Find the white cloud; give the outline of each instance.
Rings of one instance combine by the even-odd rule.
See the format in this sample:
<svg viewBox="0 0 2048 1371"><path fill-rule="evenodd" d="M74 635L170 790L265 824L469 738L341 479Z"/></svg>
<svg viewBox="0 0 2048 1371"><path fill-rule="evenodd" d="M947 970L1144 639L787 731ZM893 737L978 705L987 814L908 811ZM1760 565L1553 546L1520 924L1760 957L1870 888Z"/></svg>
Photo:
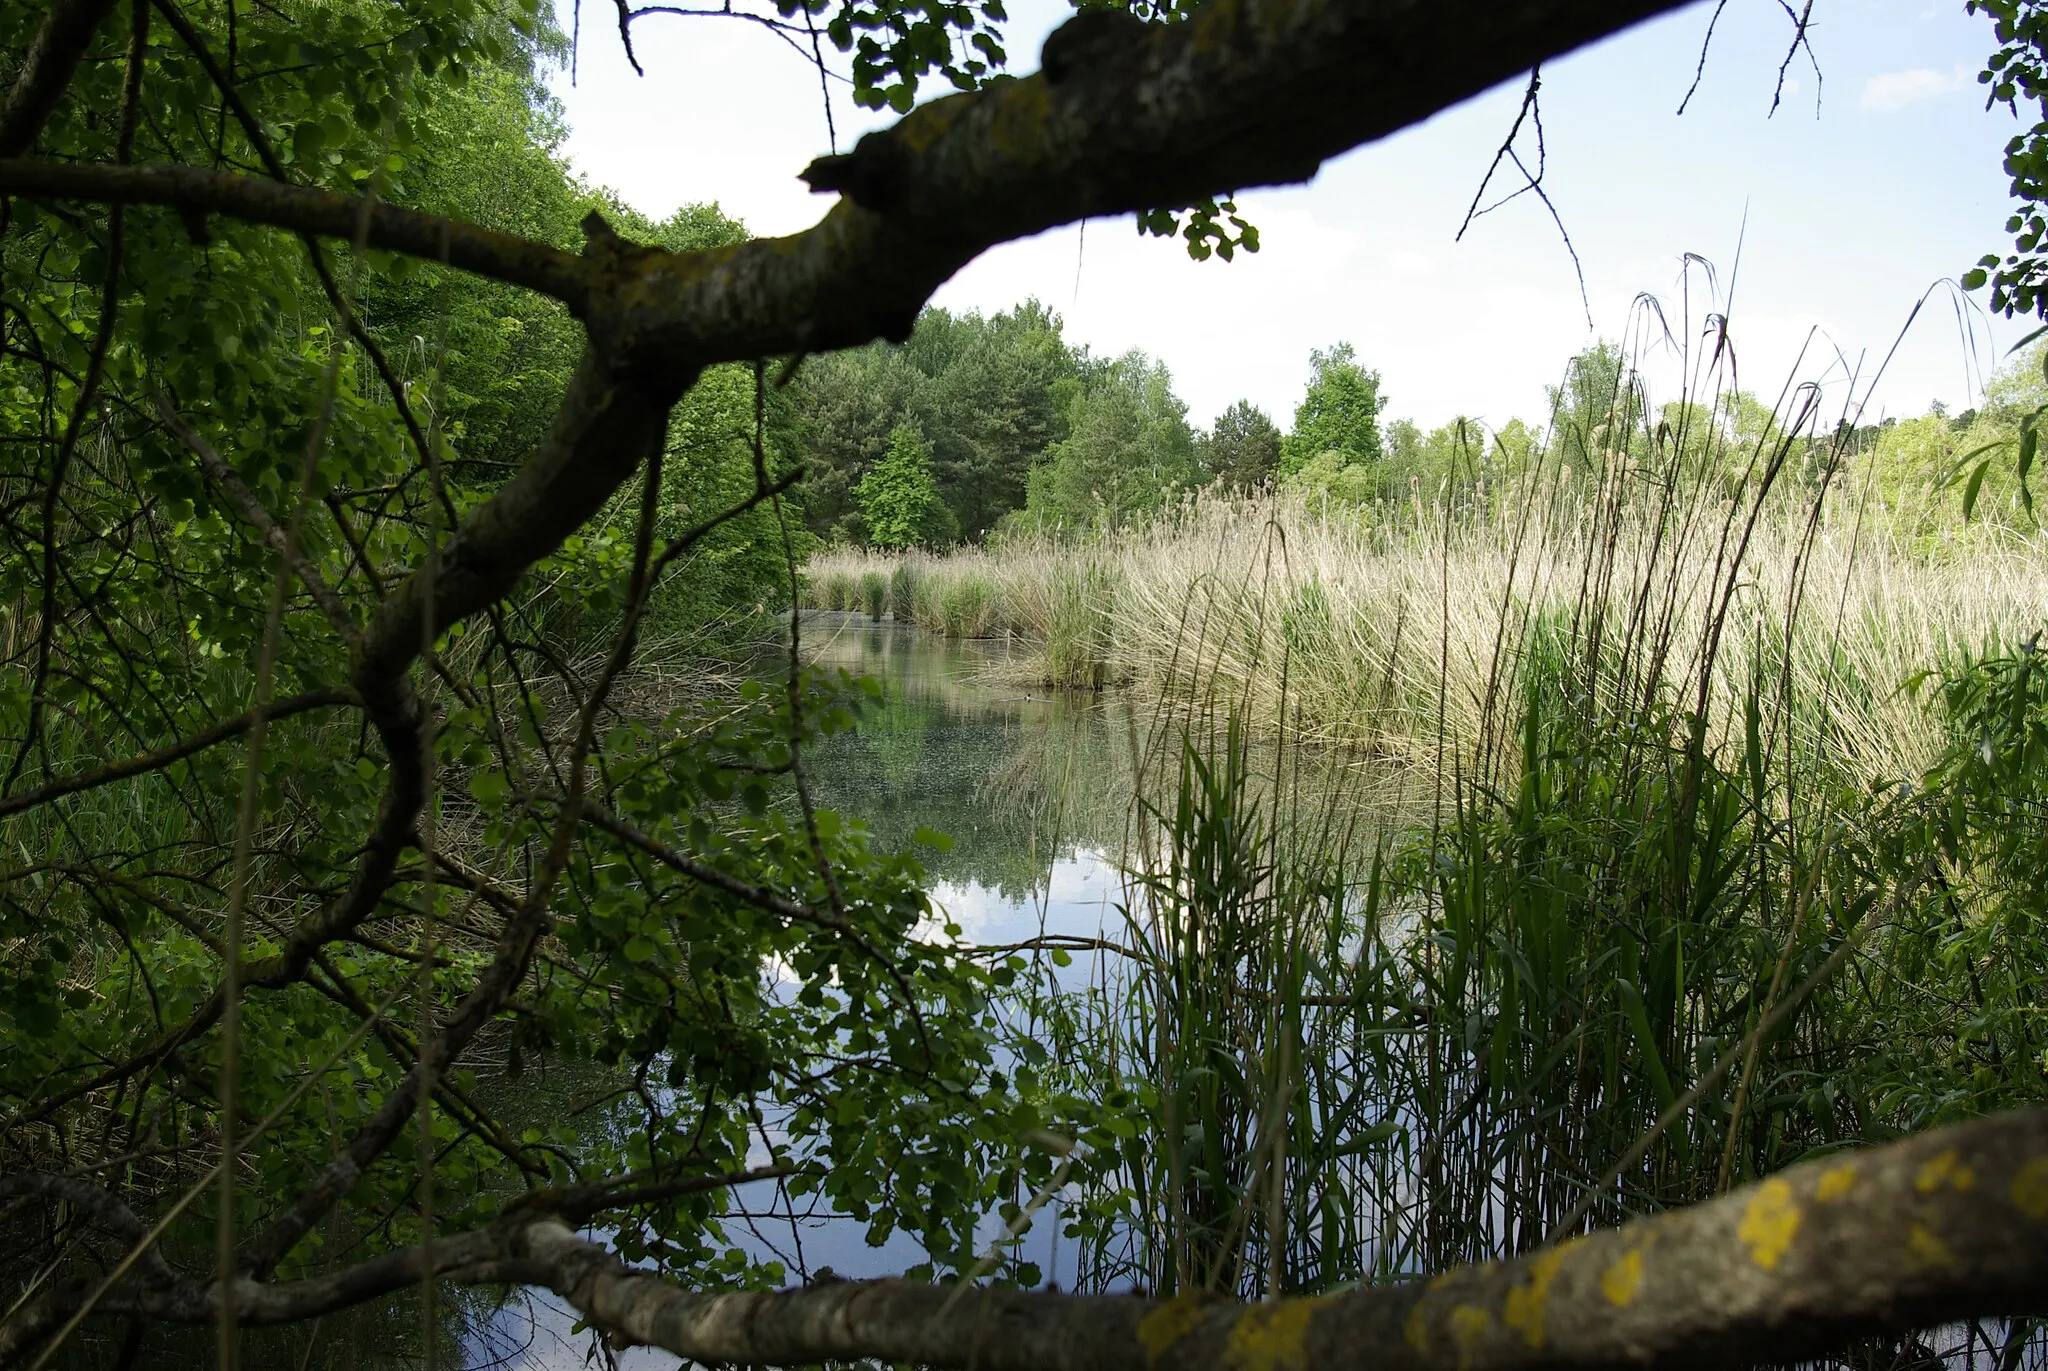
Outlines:
<svg viewBox="0 0 2048 1371"><path fill-rule="evenodd" d="M1974 85L1974 76L1967 67L1958 66L1947 74L1928 68L1916 68L1872 76L1866 82L1860 102L1864 109L1883 112L1895 112L1917 103Z"/></svg>

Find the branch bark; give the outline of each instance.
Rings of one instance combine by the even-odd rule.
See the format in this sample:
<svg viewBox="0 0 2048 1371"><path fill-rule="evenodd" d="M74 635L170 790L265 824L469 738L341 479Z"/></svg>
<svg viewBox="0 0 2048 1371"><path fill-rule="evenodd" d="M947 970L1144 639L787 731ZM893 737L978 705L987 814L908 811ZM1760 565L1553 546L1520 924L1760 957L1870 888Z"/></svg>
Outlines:
<svg viewBox="0 0 2048 1371"><path fill-rule="evenodd" d="M841 1282L777 1292L689 1292L621 1262L552 1215L515 1214L497 1226L395 1252L331 1275L291 1283L239 1282L236 1305L246 1323L298 1322L431 1277L463 1283L549 1286L618 1343L650 1345L703 1364L793 1365L866 1359L979 1371L1294 1371L1311 1366L1379 1371L1667 1371L1823 1357L1854 1339L1965 1319L2048 1310L2048 1109L2002 1115L1803 1165L1714 1201L1581 1238L1512 1261L1458 1269L1424 1283L1246 1305L1194 1294L1170 1300L989 1289L958 1300L954 1288L897 1281ZM156 1279L111 1292L105 1311L200 1324L214 1317L212 1289Z"/></svg>
<svg viewBox="0 0 2048 1371"><path fill-rule="evenodd" d="M345 241L354 239L362 216L362 200L309 187L180 165L75 165L18 159L18 151L0 162L0 193L33 198L158 205L201 216L211 214ZM576 255L516 236L378 201L369 210L367 246L438 262L443 260L465 271L533 289L577 308L586 296L590 267Z"/></svg>
<svg viewBox="0 0 2048 1371"><path fill-rule="evenodd" d="M600 1255L562 1229L536 1228L526 1236L527 1251L552 1267L553 1285L589 1319L619 1336L705 1363L784 1364L863 1358L990 1371L1160 1371L1164 1368L1355 1367L1386 1371L1522 1371L1545 1366L1590 1371L1780 1363L1838 1350L1848 1339L1978 1316L2036 1312L2048 1306L2048 1111L2029 1111L1936 1131L1888 1147L1807 1164L1709 1203L1568 1242L1515 1261L1458 1269L1424 1284L1246 1306L1189 1295L1169 1302L992 1290L951 1305L951 1289L895 1282L857 1283L770 1294L688 1294Z"/></svg>

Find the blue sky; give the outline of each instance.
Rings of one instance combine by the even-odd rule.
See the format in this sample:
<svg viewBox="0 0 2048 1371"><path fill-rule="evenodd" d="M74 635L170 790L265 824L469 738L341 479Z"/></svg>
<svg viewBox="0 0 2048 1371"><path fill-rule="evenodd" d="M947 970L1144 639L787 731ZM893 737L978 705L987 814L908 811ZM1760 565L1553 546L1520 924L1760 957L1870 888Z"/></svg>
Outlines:
<svg viewBox="0 0 2048 1371"><path fill-rule="evenodd" d="M1866 416L1921 413L1936 398L1960 409L2025 325L1977 317L1966 342L1951 291L1937 288L1874 390L1867 385L1923 293L2005 244L2006 182L1999 165L2013 117L1985 110L1974 76L1991 45L1990 23L1953 0L1817 0L1811 37L1820 79L1802 53L1790 66L1783 105L1768 113L1791 26L1777 0L1730 0L1716 30L1704 80L1683 118L1675 110L1692 79L1712 5L1698 4L1550 65L1543 74L1548 188L1584 263L1593 333L1564 244L1540 204L1526 195L1455 239L1460 221L1522 99L1517 82L1327 164L1313 184L1239 196L1265 241L1258 257L1193 264L1175 244L1138 237L1128 218L1066 229L992 250L945 286L936 303L993 311L1034 294L1066 317L1068 338L1108 354L1139 347L1166 360L1197 423L1246 396L1285 424L1302 392L1310 350L1344 339L1382 375L1391 413L1434 425L1455 416L1543 418L1544 388L1593 336L1621 337L1642 322L1639 295L1656 296L1672 329L1728 302L1742 386L1773 398L1791 375L1827 384L1831 413L1848 403L1846 377L1860 374ZM712 200L762 234L799 231L828 207L794 177L827 143L816 72L769 33L724 19L650 17L635 28L645 79L626 67L606 6L588 0L576 82L554 81L572 128L566 152L581 171L651 214ZM1056 0L1023 0L1009 30L1013 70L1032 70L1043 34L1070 11ZM836 104L840 144L880 118ZM1668 395L1673 354L1660 349L1645 365ZM1712 263L1714 282L1681 266L1689 252Z"/></svg>

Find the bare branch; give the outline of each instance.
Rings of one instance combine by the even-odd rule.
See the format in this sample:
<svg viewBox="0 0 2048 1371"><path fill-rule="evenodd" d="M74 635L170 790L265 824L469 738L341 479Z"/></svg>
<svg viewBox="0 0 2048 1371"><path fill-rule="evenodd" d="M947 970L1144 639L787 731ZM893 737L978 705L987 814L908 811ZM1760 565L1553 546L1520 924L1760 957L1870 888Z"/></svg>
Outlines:
<svg viewBox="0 0 2048 1371"><path fill-rule="evenodd" d="M645 71L638 59L633 46L631 31L631 23L633 16L627 0L613 0L616 6L619 35L626 56L636 75L644 77Z"/></svg>
<svg viewBox="0 0 2048 1371"><path fill-rule="evenodd" d="M1455 238L1460 241L1473 222L1525 194L1533 193L1548 212L1558 230L1573 264L1589 331L1593 326L1589 298L1581 262L1561 216L1543 184L1548 161L1540 107L1540 64L1531 69L1522 104L1506 138L1500 146L1468 209ZM1522 186L1482 208L1481 201L1504 161L1511 161L1524 180ZM1533 126L1537 142L1538 166L1533 174L1529 171L1515 145L1525 121Z"/></svg>
<svg viewBox="0 0 2048 1371"><path fill-rule="evenodd" d="M1694 77L1675 113L1682 116L1703 79L1705 66L1714 33L1719 20L1729 0L1718 0L1705 32Z"/></svg>
<svg viewBox="0 0 2048 1371"><path fill-rule="evenodd" d="M1778 0L1788 16L1793 21L1794 31L1785 56L1781 62L1769 114L1774 115L1783 97L1788 69L1797 54L1804 49L1816 79L1815 107L1817 117L1820 109L1820 92L1823 79L1822 72L1811 46L1809 31L1813 0L1804 0L1803 8L1795 12L1788 0Z"/></svg>

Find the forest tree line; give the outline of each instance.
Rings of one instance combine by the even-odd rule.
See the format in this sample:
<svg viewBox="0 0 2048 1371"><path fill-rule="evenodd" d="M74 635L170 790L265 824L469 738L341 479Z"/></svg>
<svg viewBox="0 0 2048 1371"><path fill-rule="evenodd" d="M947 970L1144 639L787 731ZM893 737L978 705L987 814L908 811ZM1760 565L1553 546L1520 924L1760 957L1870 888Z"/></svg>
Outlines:
<svg viewBox="0 0 2048 1371"><path fill-rule="evenodd" d="M1756 452L1783 444L1794 474L1814 483L1832 455L1853 458L1894 503L1937 518L1944 496L1953 516L1963 457L2016 433L2023 416L2048 399L2040 349L1991 380L1983 405L1952 414L1939 401L1915 419L1777 410L1746 390L1655 404L1616 341L1599 340L1568 360L1538 422L1515 417L1496 424L1464 415L1431 429L1390 414L1381 375L1343 341L1310 353L1305 391L1286 428L1248 398L1233 402L1205 429L1194 424L1164 362L1137 349L1109 358L1065 337L1061 317L1035 299L994 314L925 309L910 340L810 359L778 408L777 441L805 467L800 492L809 531L827 545L940 549L1013 535L1115 533L1206 492L1238 495L1289 487L1356 510L1484 499L1489 486L1547 459L1580 485L1597 481L1604 462L1645 460L1660 443L1703 461L1732 490ZM2008 466L1996 463L1985 476L1986 510L2017 509L2018 486Z"/></svg>

